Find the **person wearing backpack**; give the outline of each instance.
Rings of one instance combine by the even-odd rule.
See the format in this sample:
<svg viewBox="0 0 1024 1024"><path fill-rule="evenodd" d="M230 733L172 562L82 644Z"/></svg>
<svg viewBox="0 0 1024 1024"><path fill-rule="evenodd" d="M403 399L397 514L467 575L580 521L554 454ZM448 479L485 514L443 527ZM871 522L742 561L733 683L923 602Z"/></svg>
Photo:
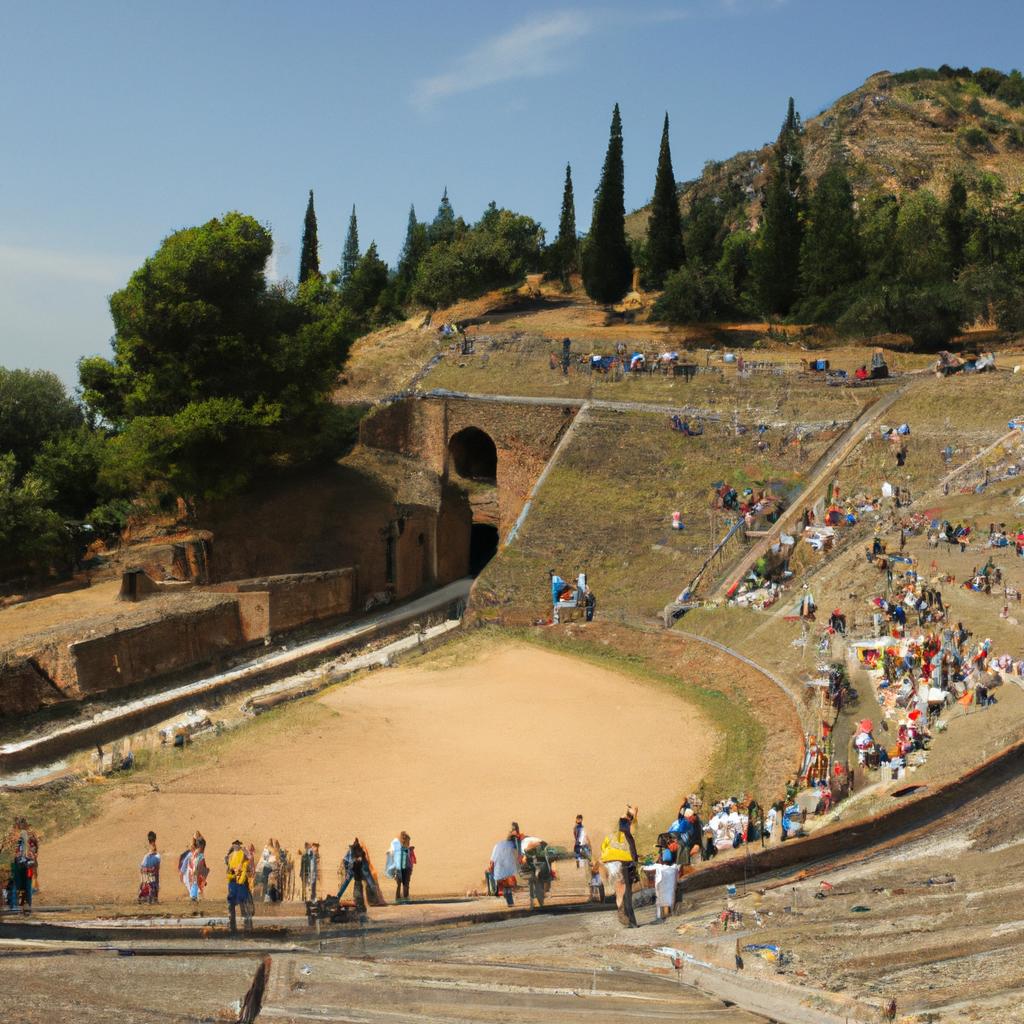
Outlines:
<svg viewBox="0 0 1024 1024"><path fill-rule="evenodd" d="M629 817L621 817L615 832L606 835L602 843L601 860L608 872L609 880L615 883L617 914L621 923L630 928L639 927L636 920L632 902L632 887L636 877L638 857L634 838L631 833L631 822Z"/></svg>

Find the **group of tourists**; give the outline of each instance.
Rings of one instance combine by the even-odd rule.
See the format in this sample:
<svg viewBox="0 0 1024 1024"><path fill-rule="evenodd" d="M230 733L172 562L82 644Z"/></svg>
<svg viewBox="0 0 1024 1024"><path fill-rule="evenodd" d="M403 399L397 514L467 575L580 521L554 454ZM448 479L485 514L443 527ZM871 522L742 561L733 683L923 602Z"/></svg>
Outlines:
<svg viewBox="0 0 1024 1024"><path fill-rule="evenodd" d="M4 894L5 903L9 910L14 911L20 908L26 913L31 912L33 893L39 891L38 879L39 875L38 868L39 838L24 817L17 817L0 845L0 856L9 857L9 874Z"/></svg>
<svg viewBox="0 0 1024 1024"><path fill-rule="evenodd" d="M292 858L276 839L270 838L258 859L253 844L235 840L224 859L228 884L228 905L231 916L231 928L235 930L235 910L240 907L247 925L251 926L252 904L261 898L263 903L274 903L292 898L294 886ZM377 906L384 902L369 856L357 837L346 850L339 872L341 883L338 900L354 882L357 906L365 899ZM187 896L194 903L198 903L204 894L210 873L206 838L197 830L177 861L177 870ZM412 871L417 859L408 832L403 831L391 842L386 855L386 875L396 882L395 902L408 900ZM162 857L158 850L156 832L150 831L147 836L147 850L140 863L138 902L150 905L160 902L160 872ZM323 884L319 842L305 842L298 862L302 902L316 902ZM16 886L22 877L20 869L11 873ZM34 865L38 842L29 829L34 842L32 857ZM31 894L29 890L26 904L31 907Z"/></svg>

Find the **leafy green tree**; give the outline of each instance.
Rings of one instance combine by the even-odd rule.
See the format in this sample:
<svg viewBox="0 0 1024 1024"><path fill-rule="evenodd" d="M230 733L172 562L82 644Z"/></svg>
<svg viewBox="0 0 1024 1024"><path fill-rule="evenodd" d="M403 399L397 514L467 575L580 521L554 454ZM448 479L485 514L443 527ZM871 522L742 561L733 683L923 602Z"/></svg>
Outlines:
<svg viewBox="0 0 1024 1024"><path fill-rule="evenodd" d="M963 177L960 173L955 173L951 182L949 193L943 211L942 220L949 247L949 263L953 273L958 272L964 264L966 247L969 230L967 219L968 200L966 187Z"/></svg>
<svg viewBox="0 0 1024 1024"><path fill-rule="evenodd" d="M319 264L317 228L313 191L311 188L305 214L300 260L298 280L301 285L311 277L320 275Z"/></svg>
<svg viewBox="0 0 1024 1024"><path fill-rule="evenodd" d="M51 497L48 504L66 519L83 520L103 500L110 496L100 487L99 480L104 461L107 442L104 432L82 423L76 429L49 439L44 442L32 466L31 475L40 482Z"/></svg>
<svg viewBox="0 0 1024 1024"><path fill-rule="evenodd" d="M353 204L342 254L340 273L342 285L347 284L360 259L360 252L356 211Z"/></svg>
<svg viewBox="0 0 1024 1024"><path fill-rule="evenodd" d="M7 577L19 572L36 573L48 569L56 558L67 549L68 535L59 514L47 506L51 496L41 481L29 474L20 480L17 460L12 452L0 454L0 572Z"/></svg>
<svg viewBox="0 0 1024 1024"><path fill-rule="evenodd" d="M842 163L837 159L832 162L820 179L809 203L800 259L800 278L802 299L799 312L801 318L816 322L833 321L849 300L848 289L864 276L864 265L855 213L853 192Z"/></svg>
<svg viewBox="0 0 1024 1024"><path fill-rule="evenodd" d="M268 287L263 270L273 244L269 231L250 217L231 212L220 219L173 233L110 301L115 330L113 359L93 357L78 364L85 402L119 431L104 469L114 487L137 487L144 477L189 497L229 490L269 462L303 460L329 406L327 395L360 325L328 282L316 274L297 288Z"/></svg>
<svg viewBox="0 0 1024 1024"><path fill-rule="evenodd" d="M952 268L950 260L950 248L943 225L943 210L936 196L927 189L920 189L907 197L901 206L897 217L895 239L898 258L898 275L901 282L908 285L917 286L950 281L952 277Z"/></svg>
<svg viewBox="0 0 1024 1024"><path fill-rule="evenodd" d="M887 191L871 193L863 199L860 205L860 244L865 260L868 276L875 281L892 281L898 274L898 253L896 243L896 231L900 205L898 197Z"/></svg>
<svg viewBox="0 0 1024 1024"><path fill-rule="evenodd" d="M756 244L756 235L745 229L739 229L729 234L724 240L716 269L725 295L728 301L728 312L746 315L751 312L754 304L750 294L754 248Z"/></svg>
<svg viewBox="0 0 1024 1024"><path fill-rule="evenodd" d="M427 225L417 220L414 206L410 205L406 237L399 258L396 274L396 301L403 303L409 299L420 262L430 247Z"/></svg>
<svg viewBox="0 0 1024 1024"><path fill-rule="evenodd" d="M76 428L83 420L81 408L67 395L64 385L56 375L48 371L0 368L0 452L10 452L14 455L19 478L30 466L38 451L47 441Z"/></svg>
<svg viewBox="0 0 1024 1024"><path fill-rule="evenodd" d="M260 404L248 406L237 398L212 398L190 403L172 415L135 417L111 442L111 450L104 467L103 481L108 487L141 493L155 482L164 496L183 495L189 500L222 498L245 487L275 448L273 428L279 424L282 410L279 405Z"/></svg>
<svg viewBox="0 0 1024 1024"><path fill-rule="evenodd" d="M450 304L460 298L470 298L492 289L522 282L525 274L537 269L540 263L544 230L530 217L499 208L492 202L478 222L454 241L433 246L420 261L414 286L414 298L434 308Z"/></svg>
<svg viewBox="0 0 1024 1024"><path fill-rule="evenodd" d="M619 301L629 289L632 275L633 263L625 232L623 143L621 116L616 102L612 116L609 141L600 181L595 196L590 230L583 250L582 269L584 286L588 295L596 302L607 305Z"/></svg>
<svg viewBox="0 0 1024 1024"><path fill-rule="evenodd" d="M1019 70L1013 68L995 91L996 98L1014 107L1024 106L1024 77Z"/></svg>
<svg viewBox="0 0 1024 1024"><path fill-rule="evenodd" d="M666 112L664 122L647 234L646 254L647 266L646 270L647 286L653 288L661 288L667 275L681 266L684 260L682 223L676 184L672 163L669 139L669 118Z"/></svg>
<svg viewBox="0 0 1024 1024"><path fill-rule="evenodd" d="M568 289L571 275L579 270L579 244L576 226L574 195L571 173L571 165L567 163L566 167L558 234L549 251L549 270L561 280L564 288Z"/></svg>
<svg viewBox="0 0 1024 1024"><path fill-rule="evenodd" d="M786 117L772 154L754 265L757 292L764 312L783 315L788 314L798 295L803 206L806 188L803 173L802 126L791 97Z"/></svg>
<svg viewBox="0 0 1024 1024"><path fill-rule="evenodd" d="M358 261L343 289L342 301L359 318L371 318L388 283L389 274L387 264L379 258L375 241L372 241L365 254Z"/></svg>

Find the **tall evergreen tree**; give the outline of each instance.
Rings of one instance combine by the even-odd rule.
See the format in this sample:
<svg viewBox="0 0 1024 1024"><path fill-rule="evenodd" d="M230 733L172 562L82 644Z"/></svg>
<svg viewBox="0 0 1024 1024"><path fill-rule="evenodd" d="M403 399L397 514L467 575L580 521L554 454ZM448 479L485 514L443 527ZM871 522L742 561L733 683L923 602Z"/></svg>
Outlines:
<svg viewBox="0 0 1024 1024"><path fill-rule="evenodd" d="M951 183L948 198L943 210L943 221L949 245L951 269L955 275L963 266L965 261L965 254L969 233L967 214L967 192L963 177L960 173L956 173Z"/></svg>
<svg viewBox="0 0 1024 1024"><path fill-rule="evenodd" d="M805 189L803 174L802 126L791 97L786 117L772 155L754 264L755 282L763 312L786 315L790 310L798 294L800 254L802 239L802 211Z"/></svg>
<svg viewBox="0 0 1024 1024"><path fill-rule="evenodd" d="M666 111L664 122L647 235L647 286L661 289L668 274L682 265L685 256L683 242L681 217L669 143L669 119Z"/></svg>
<svg viewBox="0 0 1024 1024"><path fill-rule="evenodd" d="M400 256L397 271L399 278L407 288L411 285L422 257L429 248L428 229L426 224L418 222L414 206L410 205L406 236Z"/></svg>
<svg viewBox="0 0 1024 1024"><path fill-rule="evenodd" d="M298 278L300 284L312 277L320 276L318 250L317 223L314 205L314 194L311 188L305 215Z"/></svg>
<svg viewBox="0 0 1024 1024"><path fill-rule="evenodd" d="M564 286L568 289L570 275L579 270L578 238L576 228L574 194L571 173L571 164L566 164L562 204L557 237L551 248L551 271L558 275Z"/></svg>
<svg viewBox="0 0 1024 1024"><path fill-rule="evenodd" d="M431 245L453 241L456 236L456 220L453 208L448 196L447 188L445 187L436 215L428 231L429 240Z"/></svg>
<svg viewBox="0 0 1024 1024"><path fill-rule="evenodd" d="M342 254L341 267L341 280L343 284L348 282L360 259L360 254L357 219L355 207L353 204Z"/></svg>
<svg viewBox="0 0 1024 1024"><path fill-rule="evenodd" d="M631 281L633 263L625 232L623 143L621 118L617 102L613 111L610 129L610 137L600 181L595 196L590 230L583 254L583 282L588 295L597 302L608 305L619 300L628 292Z"/></svg>
<svg viewBox="0 0 1024 1024"><path fill-rule="evenodd" d="M855 213L853 192L843 165L839 159L834 159L820 179L810 201L800 256L800 284L804 305L801 313L806 319L831 320L839 313L843 290L863 277L864 263Z"/></svg>

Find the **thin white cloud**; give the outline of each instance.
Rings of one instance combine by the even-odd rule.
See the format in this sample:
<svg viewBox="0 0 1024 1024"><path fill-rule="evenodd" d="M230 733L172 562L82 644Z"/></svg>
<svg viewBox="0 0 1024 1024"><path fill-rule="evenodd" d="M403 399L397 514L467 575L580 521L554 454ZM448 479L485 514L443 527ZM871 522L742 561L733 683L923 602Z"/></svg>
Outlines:
<svg viewBox="0 0 1024 1024"><path fill-rule="evenodd" d="M9 277L17 276L37 278L44 277L110 287L116 287L126 281L131 269L127 262L122 262L105 255L54 250L25 246L6 245L0 244L0 274Z"/></svg>
<svg viewBox="0 0 1024 1024"><path fill-rule="evenodd" d="M539 77L562 70L571 59L570 44L592 33L597 24L590 15L580 11L564 11L529 19L512 29L486 40L457 60L444 73L421 79L414 84L413 101L425 108L444 98L476 90L483 87L517 79Z"/></svg>
<svg viewBox="0 0 1024 1024"><path fill-rule="evenodd" d="M618 31L681 21L694 15L693 6L624 11L607 8L598 8L587 11L571 9L530 18L505 32L487 39L448 66L445 72L416 80L413 91L413 103L422 108L428 108L443 99L507 81L539 77L560 72L570 67L575 57L572 43L602 31Z"/></svg>

